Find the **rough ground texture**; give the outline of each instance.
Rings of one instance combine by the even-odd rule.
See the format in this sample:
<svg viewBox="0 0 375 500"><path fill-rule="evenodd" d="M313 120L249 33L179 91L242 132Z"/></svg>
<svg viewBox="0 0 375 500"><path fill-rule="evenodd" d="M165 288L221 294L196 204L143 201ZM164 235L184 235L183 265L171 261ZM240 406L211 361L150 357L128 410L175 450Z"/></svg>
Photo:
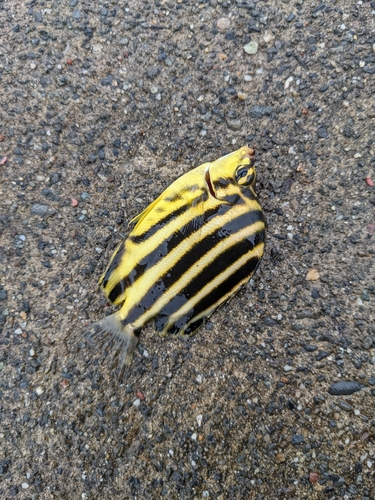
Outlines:
<svg viewBox="0 0 375 500"><path fill-rule="evenodd" d="M375 2L346 0L240 1L219 0L129 1L54 0L21 2L0 0L0 327L0 499L203 499L375 499L375 268L375 46ZM84 326L110 313L96 283L116 244L127 234L127 222L159 194L177 175L246 144L257 147L258 191L268 219L267 252L253 281L186 343L178 338L159 339L150 325L144 332L128 377L119 381L100 349L82 335ZM253 42L249 55L242 47Z"/></svg>

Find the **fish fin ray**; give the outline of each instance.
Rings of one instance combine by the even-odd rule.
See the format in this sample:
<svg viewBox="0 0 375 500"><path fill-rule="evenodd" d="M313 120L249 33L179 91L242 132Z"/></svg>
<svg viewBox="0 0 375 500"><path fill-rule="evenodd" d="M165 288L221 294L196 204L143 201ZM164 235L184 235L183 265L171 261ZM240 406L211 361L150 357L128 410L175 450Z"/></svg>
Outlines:
<svg viewBox="0 0 375 500"><path fill-rule="evenodd" d="M140 213L132 219L130 220L129 225L131 224L135 224L134 230L138 226L145 217L157 206L164 196L163 197L164 193L161 195L155 200L151 203Z"/></svg>
<svg viewBox="0 0 375 500"><path fill-rule="evenodd" d="M135 348L138 343L138 337L135 332L133 327L129 324L124 323L120 316L118 311L87 327L85 333L91 341L96 342L99 347L111 350L110 365L117 361L118 369L120 375L126 367L129 367L132 361Z"/></svg>

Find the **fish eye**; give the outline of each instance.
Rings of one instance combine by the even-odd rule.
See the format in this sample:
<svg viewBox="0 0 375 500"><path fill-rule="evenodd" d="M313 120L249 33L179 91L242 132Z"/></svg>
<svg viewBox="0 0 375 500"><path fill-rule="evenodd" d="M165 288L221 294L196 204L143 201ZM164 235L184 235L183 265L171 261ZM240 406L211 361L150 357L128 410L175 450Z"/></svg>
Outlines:
<svg viewBox="0 0 375 500"><path fill-rule="evenodd" d="M237 183L241 185L242 186L247 186L252 185L255 181L255 170L251 167L249 165L243 166L245 165L240 165L237 169L235 176Z"/></svg>

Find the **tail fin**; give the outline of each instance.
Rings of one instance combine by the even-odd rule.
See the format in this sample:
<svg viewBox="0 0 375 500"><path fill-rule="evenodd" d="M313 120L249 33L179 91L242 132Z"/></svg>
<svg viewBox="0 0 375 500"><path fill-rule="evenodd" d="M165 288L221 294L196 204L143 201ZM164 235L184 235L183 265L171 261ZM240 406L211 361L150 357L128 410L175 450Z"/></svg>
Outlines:
<svg viewBox="0 0 375 500"><path fill-rule="evenodd" d="M138 343L138 337L135 333L131 325L123 323L118 311L87 327L86 332L90 339L98 342L98 345L104 349L108 348L112 351L111 356L112 362L117 360L118 368L120 372L126 367L130 366L135 348Z"/></svg>

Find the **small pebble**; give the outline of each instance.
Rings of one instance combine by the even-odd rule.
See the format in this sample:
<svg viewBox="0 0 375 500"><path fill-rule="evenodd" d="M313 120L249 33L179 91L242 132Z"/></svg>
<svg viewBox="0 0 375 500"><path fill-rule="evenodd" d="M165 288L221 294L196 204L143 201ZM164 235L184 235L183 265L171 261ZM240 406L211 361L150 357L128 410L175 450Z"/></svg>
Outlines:
<svg viewBox="0 0 375 500"><path fill-rule="evenodd" d="M48 212L49 207L46 205L34 204L31 209L31 213L33 214L40 215L46 215Z"/></svg>
<svg viewBox="0 0 375 500"><path fill-rule="evenodd" d="M350 404L345 401L339 401L338 404L339 407L344 410L349 412L353 410L353 408Z"/></svg>
<svg viewBox="0 0 375 500"><path fill-rule="evenodd" d="M318 473L314 472L310 472L309 477L309 479L310 483L314 484L318 482L319 477Z"/></svg>
<svg viewBox="0 0 375 500"><path fill-rule="evenodd" d="M247 45L244 46L244 51L248 54L252 55L257 53L258 49L258 43L254 41L250 41Z"/></svg>
<svg viewBox="0 0 375 500"><path fill-rule="evenodd" d="M230 25L231 24L229 19L222 17L224 18L220 18L217 22L217 27L220 31L224 31L228 29Z"/></svg>
<svg viewBox="0 0 375 500"><path fill-rule="evenodd" d="M315 269L311 269L307 272L306 277L306 281L317 281L319 278L319 272Z"/></svg>
<svg viewBox="0 0 375 500"><path fill-rule="evenodd" d="M35 392L38 396L42 395L44 392L44 388L40 386L38 386L37 388L36 386Z"/></svg>
<svg viewBox="0 0 375 500"><path fill-rule="evenodd" d="M362 341L362 347L365 349L370 349L372 347L373 343L373 338L369 336L366 336Z"/></svg>

